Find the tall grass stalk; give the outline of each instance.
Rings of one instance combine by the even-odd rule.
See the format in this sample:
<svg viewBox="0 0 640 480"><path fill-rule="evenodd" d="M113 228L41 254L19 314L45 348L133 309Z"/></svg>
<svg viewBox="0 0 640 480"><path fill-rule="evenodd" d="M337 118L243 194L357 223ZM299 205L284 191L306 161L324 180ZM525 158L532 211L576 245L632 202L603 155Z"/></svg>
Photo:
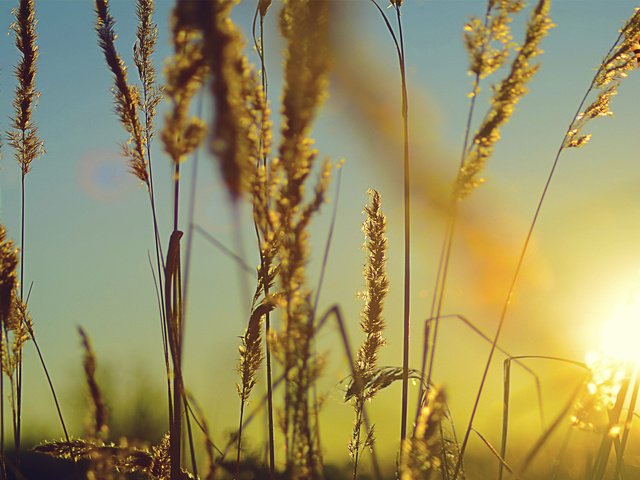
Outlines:
<svg viewBox="0 0 640 480"><path fill-rule="evenodd" d="M268 79L265 58L264 44L265 40L264 29L264 20L272 0L260 0L257 5L252 24L252 33L254 45L260 60L260 76L265 105L268 109L269 98L268 93ZM275 472L275 435L272 378L272 366L271 349L268 341L265 341L266 375L268 439L270 479L274 480ZM268 153L265 148L265 144L268 140L265 133L264 117L262 117L263 124L260 129L260 138L259 147L262 154L260 158L265 177L264 194L264 209L268 210L269 200L269 178ZM259 226L254 219L254 223L260 256L260 267L263 278L267 278L270 265L267 264L262 248L262 241ZM265 316L265 340L269 338L271 327L271 315L268 311ZM263 287L264 298L268 298L270 294L270 287L268 282L264 282ZM269 222L265 221L263 227L265 233L269 227ZM259 17L259 34L256 34L256 24Z"/></svg>
<svg viewBox="0 0 640 480"><path fill-rule="evenodd" d="M403 198L404 220L404 269L403 292L403 359L402 363L403 371L401 406L400 441L400 448L403 449L403 441L406 437L408 410L409 356L410 336L410 316L411 280L410 259L411 231L410 186L409 138L408 97L406 75L404 43L401 18L401 7L404 0L390 0L396 14L398 33L397 37L384 11L375 0L371 0L382 17L395 45L399 64L401 80L401 94L402 104L401 111L403 123Z"/></svg>
<svg viewBox="0 0 640 480"><path fill-rule="evenodd" d="M377 387L366 387L371 381L377 367L377 361L380 349L384 346L385 340L383 335L385 326L383 314L383 307L389 286L389 282L386 272L386 253L387 249L386 226L386 217L381 209L381 199L378 191L369 190L370 202L365 208L364 212L366 216L362 229L365 235L365 242L364 247L367 252L367 261L363 273L365 281L365 289L361 295L364 301L364 305L361 317L360 326L366 336L354 360L355 373L353 378L354 394L353 402L355 417L353 432L349 448L353 461L353 480L357 479L360 454L364 407L365 403L371 400L377 392ZM363 446L371 446L374 441L374 433L372 429L365 431L366 437Z"/></svg>
<svg viewBox="0 0 640 480"><path fill-rule="evenodd" d="M8 142L15 152L15 156L21 168L21 198L20 221L21 227L19 293L20 302L24 300L25 233L25 219L26 215L25 200L26 175L30 170L31 162L44 154L44 142L38 135L37 128L32 118L32 112L39 94L35 87L35 78L37 70L36 62L39 54L37 43L35 8L34 0L20 0L17 8L13 10L15 21L11 27L15 35L15 44L21 55L21 59L15 70L17 85L13 102L14 114L12 121L12 130L7 132ZM15 382L16 397L12 407L14 414L14 441L17 462L20 463L22 406L22 349L15 351L17 358L17 368Z"/></svg>

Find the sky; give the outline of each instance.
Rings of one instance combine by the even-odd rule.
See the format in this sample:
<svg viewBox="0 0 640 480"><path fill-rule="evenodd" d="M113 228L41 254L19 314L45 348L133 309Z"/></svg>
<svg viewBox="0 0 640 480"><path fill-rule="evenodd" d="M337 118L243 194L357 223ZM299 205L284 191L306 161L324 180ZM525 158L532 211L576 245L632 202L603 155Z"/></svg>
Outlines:
<svg viewBox="0 0 640 480"><path fill-rule="evenodd" d="M39 342L76 434L82 430L81 348L76 328L83 325L92 339L116 418L131 397L155 394L162 402L163 360L155 294L147 254L153 247L148 201L144 189L128 171L118 146L126 137L112 110L111 79L96 41L91 3L78 0L36 2L40 54L36 84L41 94L33 117L47 150L27 175L25 285L34 282L29 305ZM560 356L580 360L595 346L610 314L625 298L639 294L640 264L637 183L639 73L631 72L613 103L614 117L589 123L593 141L581 150L564 152L544 207L505 328L501 344L515 354ZM550 13L556 26L542 44L541 68L506 128L484 174L486 183L461 204L461 226L456 238L444 312L464 315L486 332L493 332L524 237L556 151L593 74L635 6L630 1L555 0ZM359 291L363 289L362 212L369 188L380 190L388 219L390 292L386 307L388 343L380 364L401 364L402 272L402 153L397 134L401 119L397 59L380 14L365 0L343 0L333 27L336 59L328 99L312 132L321 155L344 161L335 229L320 304L321 311L336 303L344 310L353 344L358 344ZM438 206L454 177L468 111L471 84L462 38L463 27L471 15L483 15L484 1L409 0L402 6L409 88L414 211L412 221L412 366L418 368L421 324L428 315L445 218ZM254 278L196 233L186 336L186 382L205 409L218 438L236 425L238 404L235 390L238 337L243 333ZM256 266L258 261L247 206L231 209L214 160L204 148L199 154L195 223ZM454 415L464 426L488 346L454 319L443 328L436 366L436 381L446 387ZM330 352L322 384L328 413L326 431L339 432L326 449L339 462L344 462L353 412L343 403L340 382L347 374L334 326L319 333L319 350ZM60 436L44 378L32 348L27 348L25 373L25 428L35 436ZM9 129L17 52L10 32L12 2L2 2L0 14L0 90L0 130ZM19 239L20 173L6 141L0 166L0 219L13 239ZM372 408L386 460L395 458L391 438L398 436L399 387L382 392ZM272 108L278 121L283 44L277 31L277 1L267 19L265 44ZM117 47L133 78L132 50L136 25L134 1L111 1L118 36ZM335 181L330 191L331 200L313 226L309 282L316 284L337 192ZM163 237L170 233L169 161L158 143L152 147ZM477 425L490 431L500 405L501 361L496 361ZM155 58L159 72L171 50L168 32L172 1L157 1L159 44ZM569 368L535 363L549 392L572 376ZM232 15L245 34L249 33L255 3L243 0ZM488 107L489 78L478 100L476 125ZM527 378L519 380L517 400L532 394ZM186 186L195 159L188 160L183 171ZM210 120L210 101L206 93L203 98L205 120ZM524 423L532 415L524 402L519 414ZM382 122L366 121L366 112L382 114ZM521 20L514 23L516 41L523 35ZM247 49L250 60L256 63L256 53ZM252 432L259 439L262 425Z"/></svg>

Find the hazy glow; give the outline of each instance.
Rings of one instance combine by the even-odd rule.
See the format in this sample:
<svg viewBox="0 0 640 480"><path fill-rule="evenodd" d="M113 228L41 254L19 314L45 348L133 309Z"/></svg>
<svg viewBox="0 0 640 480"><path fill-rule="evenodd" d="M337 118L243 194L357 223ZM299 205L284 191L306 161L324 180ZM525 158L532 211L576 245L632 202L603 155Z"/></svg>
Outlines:
<svg viewBox="0 0 640 480"><path fill-rule="evenodd" d="M608 320L603 326L601 339L602 341L601 346L603 353L613 358L626 362L630 362L636 367L640 366L640 348L638 348L638 340L640 337L640 291L634 291L619 302L613 305L613 310Z"/></svg>

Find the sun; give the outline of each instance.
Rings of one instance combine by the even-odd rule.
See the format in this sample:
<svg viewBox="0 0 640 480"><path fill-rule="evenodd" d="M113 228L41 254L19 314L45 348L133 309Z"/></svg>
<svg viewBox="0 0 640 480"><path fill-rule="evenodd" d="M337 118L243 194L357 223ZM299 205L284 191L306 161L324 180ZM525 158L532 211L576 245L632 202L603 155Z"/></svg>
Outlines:
<svg viewBox="0 0 640 480"><path fill-rule="evenodd" d="M634 292L621 299L618 303L612 306L613 309L608 319L603 326L601 337L601 348L603 353L608 356L630 364L634 367L640 367L640 292Z"/></svg>

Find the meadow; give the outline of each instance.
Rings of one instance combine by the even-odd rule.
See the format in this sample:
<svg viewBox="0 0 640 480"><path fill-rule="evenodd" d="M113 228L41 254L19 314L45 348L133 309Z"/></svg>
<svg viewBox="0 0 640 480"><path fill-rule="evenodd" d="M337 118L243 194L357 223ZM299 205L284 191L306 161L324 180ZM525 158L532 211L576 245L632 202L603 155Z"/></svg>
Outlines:
<svg viewBox="0 0 640 480"><path fill-rule="evenodd" d="M458 2L306 0L239 2L229 0L108 2L43 2L20 0L2 10L9 40L0 45L3 124L0 229L0 478L302 479L337 478L463 479L640 478L637 419L640 295L635 167L637 109L633 102L640 59L640 14L628 3L498 0Z"/></svg>

